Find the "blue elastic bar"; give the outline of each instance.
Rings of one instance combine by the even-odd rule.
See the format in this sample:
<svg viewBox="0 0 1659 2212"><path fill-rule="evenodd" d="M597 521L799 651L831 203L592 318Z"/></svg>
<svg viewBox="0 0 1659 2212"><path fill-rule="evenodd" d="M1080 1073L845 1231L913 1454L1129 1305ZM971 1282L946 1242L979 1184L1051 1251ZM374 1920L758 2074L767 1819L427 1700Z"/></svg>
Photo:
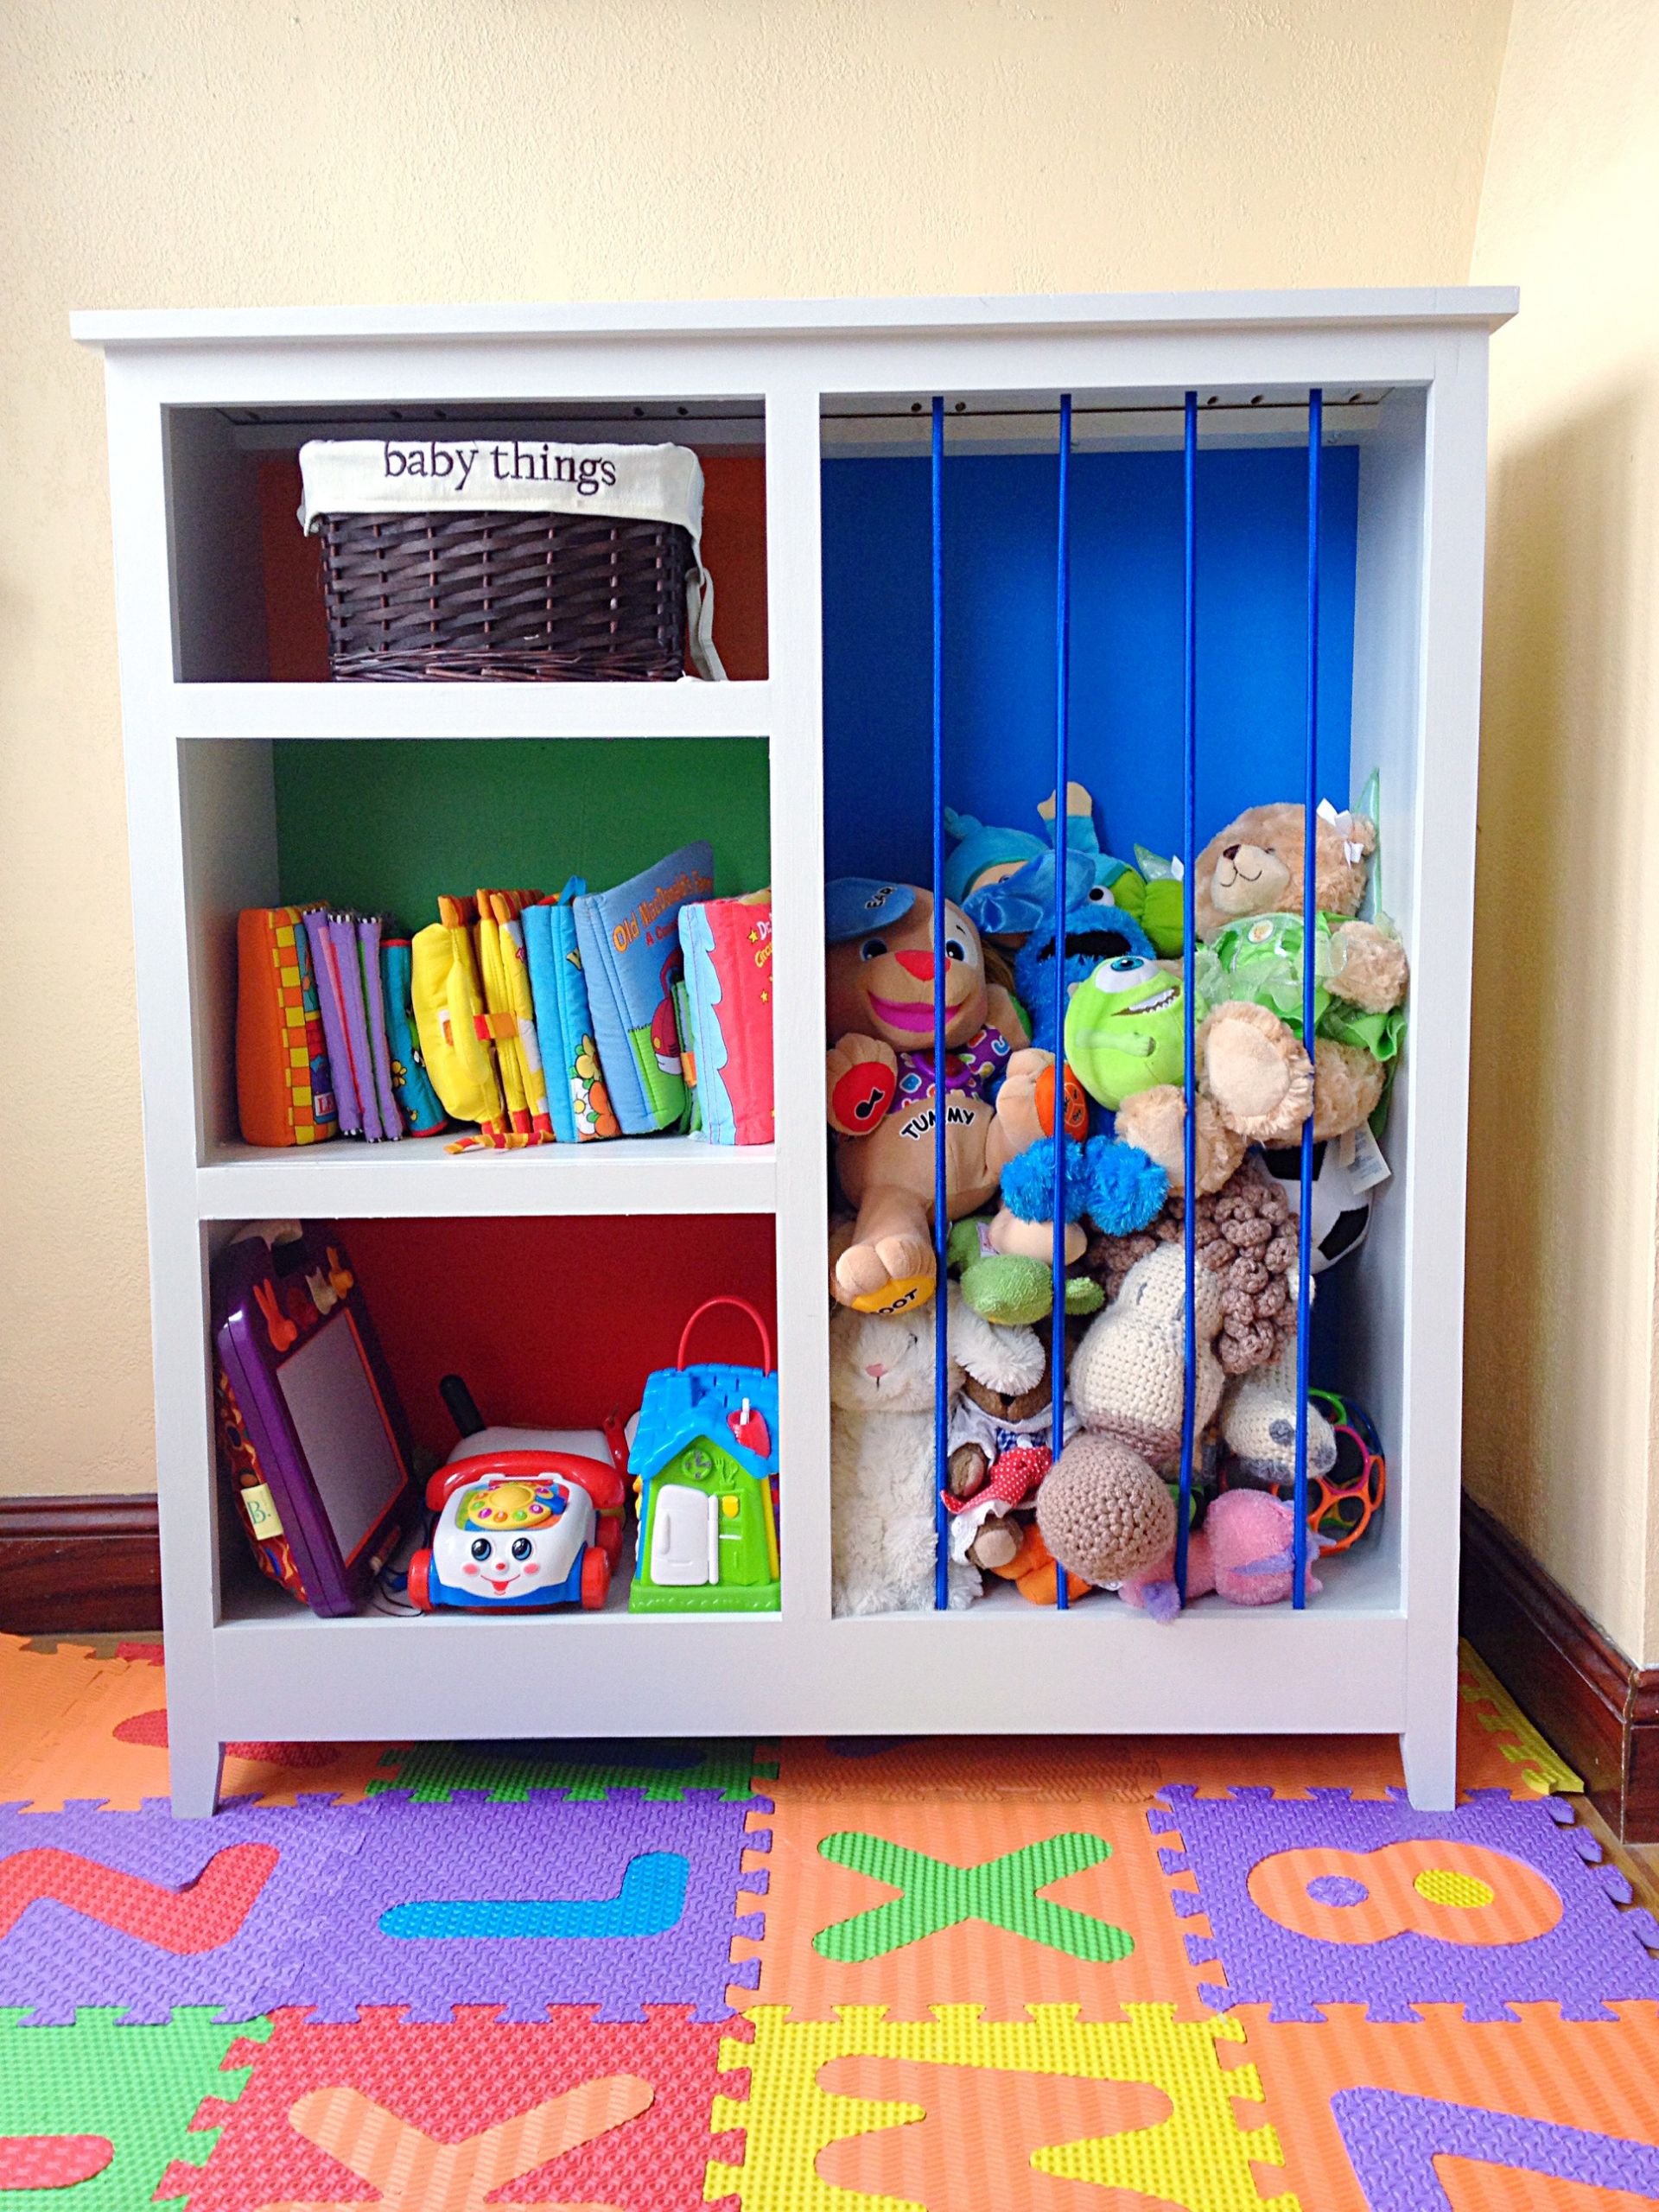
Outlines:
<svg viewBox="0 0 1659 2212"><path fill-rule="evenodd" d="M1318 912L1316 897L1320 462L1322 434L1322 390L1312 389L1308 394L1307 654L1304 795L1303 1041L1311 1060L1315 1053L1315 999ZM1310 1346L1313 1110L1312 1105L1301 1132L1298 1264L1295 1450L1294 1454L1293 1556L1294 1564L1293 1606L1299 1611L1306 1606L1308 1542L1307 1512L1307 1403Z"/></svg>
<svg viewBox="0 0 1659 2212"><path fill-rule="evenodd" d="M946 1276L948 1209L945 1031L946 1027L944 849L943 773L944 618L943 499L944 399L936 396L931 405L931 572L932 601L931 803L934 988L935 1203L935 1448L936 1611L949 1608L950 1518L944 1503L948 1471L948 1302Z"/></svg>
<svg viewBox="0 0 1659 2212"><path fill-rule="evenodd" d="M1069 393L1061 397L1058 435L1056 655L1054 946L1053 950L1055 1065L1052 1343L1051 1361L1051 1453L1058 1458L1064 1438L1066 1205L1065 1099L1065 1021L1067 1005L1065 944L1069 761L1070 533L1070 474L1072 401ZM1061 1611L1068 1609L1067 1574L1057 1567L1056 1605Z"/></svg>
<svg viewBox="0 0 1659 2212"><path fill-rule="evenodd" d="M1196 1417L1197 1348L1195 1304L1196 1100L1195 1090L1194 871L1197 841L1196 743L1196 471L1198 395L1190 390L1185 398L1184 452L1183 873L1184 1111L1183 1133L1183 1240L1185 1277L1185 1339L1179 1491L1175 1549L1175 1580L1182 1604L1185 1604Z"/></svg>

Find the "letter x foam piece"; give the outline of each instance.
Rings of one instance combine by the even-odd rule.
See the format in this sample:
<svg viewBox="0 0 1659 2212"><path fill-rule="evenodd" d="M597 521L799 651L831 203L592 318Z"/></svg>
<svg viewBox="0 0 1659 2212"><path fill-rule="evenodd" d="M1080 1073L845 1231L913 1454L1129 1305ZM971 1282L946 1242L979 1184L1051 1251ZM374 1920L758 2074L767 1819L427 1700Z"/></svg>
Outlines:
<svg viewBox="0 0 1659 2212"><path fill-rule="evenodd" d="M637 2076L620 2075L590 2081L456 2143L440 2142L348 2085L318 2089L296 2101L289 2120L299 2133L378 2190L384 2212L485 2212L494 2190L637 2117L652 2102L652 2085ZM349 2200L286 2203L280 2212L349 2212ZM572 2212L607 2212L604 2207L565 2201Z"/></svg>
<svg viewBox="0 0 1659 2212"><path fill-rule="evenodd" d="M1109 1963L1130 1954L1134 1939L1122 1928L1039 1897L1040 1888L1100 1864L1110 1856L1111 1845L1098 1836L1076 1832L1064 1833L975 1866L961 1867L868 1833L849 1830L825 1836L817 1847L823 1858L899 1889L900 1896L829 1926L814 1937L814 1949L825 1957L847 1965L864 1963L968 1920L978 1920L1088 1961Z"/></svg>

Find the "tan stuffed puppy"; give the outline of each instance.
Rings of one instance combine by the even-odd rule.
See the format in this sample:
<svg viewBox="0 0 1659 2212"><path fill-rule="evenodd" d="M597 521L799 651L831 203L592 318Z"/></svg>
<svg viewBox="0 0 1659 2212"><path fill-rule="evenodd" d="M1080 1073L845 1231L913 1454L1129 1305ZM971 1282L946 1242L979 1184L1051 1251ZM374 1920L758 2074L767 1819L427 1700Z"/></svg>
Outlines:
<svg viewBox="0 0 1659 2212"><path fill-rule="evenodd" d="M826 1001L830 1050L826 1063L828 1120L836 1136L836 1168L842 1192L858 1213L854 1235L835 1263L831 1287L838 1301L869 1311L896 1311L931 1296L936 1266L931 1230L935 1183L934 978L932 899L929 892L911 886L873 886L863 903L868 927L836 932L827 953ZM946 904L947 1190L951 1218L976 1212L993 1197L1003 1166L1040 1135L1036 1087L1052 1057L1026 1050L1027 1033L1006 989L988 983L979 933L958 907ZM1001 1084L995 1109L987 1094Z"/></svg>
<svg viewBox="0 0 1659 2212"><path fill-rule="evenodd" d="M1239 995L1217 996L1197 1035L1198 1080L1223 1132L1244 1143L1282 1144L1298 1137L1313 1099L1314 1139L1338 1137L1368 1120L1381 1098L1387 1071L1363 1046L1318 1035L1312 1065L1301 1041L1269 1007L1246 995L1243 967L1224 978ZM1213 838L1195 861L1193 891L1197 936L1208 944L1255 917L1301 914L1304 897L1304 808L1280 803L1245 810ZM1363 1014L1383 1014L1402 1003L1408 982L1406 956L1396 938L1375 925L1352 918L1364 893L1369 856L1376 850L1376 828L1363 817L1316 817L1316 904L1329 929L1331 973L1325 981L1332 995ZM1129 1127L1118 1132L1149 1153L1179 1185L1183 1109L1178 1091L1162 1085L1130 1101ZM1237 1164L1237 1157L1200 1121L1198 1188L1217 1189Z"/></svg>

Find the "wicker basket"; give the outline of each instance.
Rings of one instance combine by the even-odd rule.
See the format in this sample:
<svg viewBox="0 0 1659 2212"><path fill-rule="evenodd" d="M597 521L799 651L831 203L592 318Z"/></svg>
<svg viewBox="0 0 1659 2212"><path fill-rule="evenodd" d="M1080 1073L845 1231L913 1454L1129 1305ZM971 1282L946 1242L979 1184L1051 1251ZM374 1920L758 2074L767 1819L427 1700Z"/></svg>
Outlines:
<svg viewBox="0 0 1659 2212"><path fill-rule="evenodd" d="M514 510L327 514L321 518L323 577L332 673L336 679L397 681L673 680L683 674L687 623L686 577L693 557L690 534L677 524Z"/></svg>

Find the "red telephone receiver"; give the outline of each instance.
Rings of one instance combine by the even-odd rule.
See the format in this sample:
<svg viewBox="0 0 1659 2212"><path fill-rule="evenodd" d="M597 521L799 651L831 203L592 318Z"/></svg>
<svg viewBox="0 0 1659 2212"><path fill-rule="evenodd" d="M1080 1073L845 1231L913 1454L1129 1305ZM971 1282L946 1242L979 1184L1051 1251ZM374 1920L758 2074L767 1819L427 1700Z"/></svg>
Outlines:
<svg viewBox="0 0 1659 2212"><path fill-rule="evenodd" d="M625 1501L623 1479L615 1467L596 1459L563 1451L518 1449L486 1453L448 1463L430 1478L425 1500L429 1511L440 1512L457 1490L468 1484L500 1480L518 1480L531 1484L551 1476L576 1484L588 1492L600 1513L620 1513Z"/></svg>

